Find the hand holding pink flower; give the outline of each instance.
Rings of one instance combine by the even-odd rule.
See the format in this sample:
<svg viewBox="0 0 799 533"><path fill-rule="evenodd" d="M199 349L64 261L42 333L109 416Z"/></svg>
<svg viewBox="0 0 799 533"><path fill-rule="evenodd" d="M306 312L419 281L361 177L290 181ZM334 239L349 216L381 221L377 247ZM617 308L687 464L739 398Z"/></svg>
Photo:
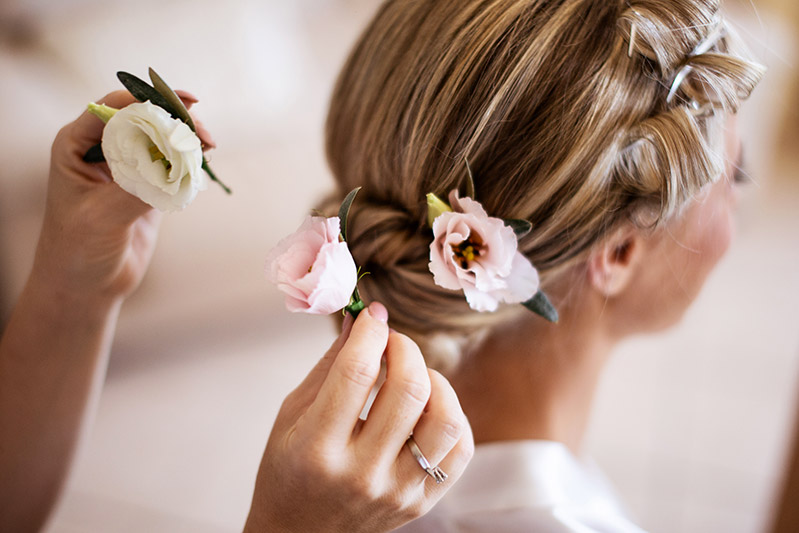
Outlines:
<svg viewBox="0 0 799 533"><path fill-rule="evenodd" d="M501 219L488 216L480 204L470 198L459 198L456 190L450 193L451 211L442 212L433 220L434 241L430 244L430 261L429 268L437 285L452 290L463 290L470 307L478 311L495 311L500 303L523 303L529 301L537 294L539 286L538 273L529 260L518 251L516 232Z"/></svg>
<svg viewBox="0 0 799 533"><path fill-rule="evenodd" d="M285 302L288 309L293 312L303 312L311 314L331 314L348 306L357 283L358 276L355 264L346 243L340 239L341 230L339 217L326 218L309 216L295 233L284 239L271 251L267 259L267 274L271 282L275 283L286 295Z"/></svg>

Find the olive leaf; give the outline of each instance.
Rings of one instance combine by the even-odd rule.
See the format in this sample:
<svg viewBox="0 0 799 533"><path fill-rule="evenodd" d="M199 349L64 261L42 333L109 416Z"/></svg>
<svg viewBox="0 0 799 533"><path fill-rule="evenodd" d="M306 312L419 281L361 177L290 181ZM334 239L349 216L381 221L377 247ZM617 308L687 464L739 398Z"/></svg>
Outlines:
<svg viewBox="0 0 799 533"><path fill-rule="evenodd" d="M189 126L192 131L196 132L196 127L187 109L181 99L153 69L149 67L149 76L153 84L154 89L164 98L175 112L177 112L179 118Z"/></svg>
<svg viewBox="0 0 799 533"><path fill-rule="evenodd" d="M83 157L83 161L87 163L100 163L106 161L103 153L101 144L96 144L87 150Z"/></svg>
<svg viewBox="0 0 799 533"><path fill-rule="evenodd" d="M120 81L137 100L141 102L149 101L167 111L174 119L181 119L180 115L158 91L147 83L134 75L120 70L116 75Z"/></svg>
<svg viewBox="0 0 799 533"><path fill-rule="evenodd" d="M349 212L353 202L356 196L362 187L358 187L350 192L345 198L341 206L338 214L340 222L341 236L345 242L347 239L347 224Z"/></svg>
<svg viewBox="0 0 799 533"><path fill-rule="evenodd" d="M529 234L533 227L533 225L528 221L520 219L504 219L503 222L513 230L518 240Z"/></svg>
<svg viewBox="0 0 799 533"><path fill-rule="evenodd" d="M533 298L523 303L522 305L531 311L539 315L550 322L557 323L559 319L559 316L557 311L548 298L545 293L539 290Z"/></svg>
<svg viewBox="0 0 799 533"><path fill-rule="evenodd" d="M475 185L473 173L471 167L469 163L468 158L464 158L467 170L466 192L466 196L474 200L475 198Z"/></svg>

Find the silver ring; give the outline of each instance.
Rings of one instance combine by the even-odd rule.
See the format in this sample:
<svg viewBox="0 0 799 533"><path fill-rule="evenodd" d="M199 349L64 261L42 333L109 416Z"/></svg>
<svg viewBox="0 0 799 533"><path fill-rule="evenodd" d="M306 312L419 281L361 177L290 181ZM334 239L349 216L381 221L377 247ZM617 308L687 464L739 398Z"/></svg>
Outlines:
<svg viewBox="0 0 799 533"><path fill-rule="evenodd" d="M412 454L423 470L435 480L437 484L443 483L447 479L448 475L441 469L437 466L433 467L421 451L414 439L411 435L406 442Z"/></svg>

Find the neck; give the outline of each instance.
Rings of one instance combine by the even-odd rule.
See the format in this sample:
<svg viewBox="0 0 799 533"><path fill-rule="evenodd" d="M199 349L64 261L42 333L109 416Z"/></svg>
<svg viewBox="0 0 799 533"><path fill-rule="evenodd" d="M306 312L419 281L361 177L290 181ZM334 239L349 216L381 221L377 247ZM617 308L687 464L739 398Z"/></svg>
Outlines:
<svg viewBox="0 0 799 533"><path fill-rule="evenodd" d="M602 302L590 303L583 300L578 309L561 309L561 323L553 325L528 312L515 321L493 331L478 351L466 358L450 378L471 424L476 443L496 441L535 439L562 442L574 452L579 454L588 421L595 390L613 344L602 326Z"/></svg>

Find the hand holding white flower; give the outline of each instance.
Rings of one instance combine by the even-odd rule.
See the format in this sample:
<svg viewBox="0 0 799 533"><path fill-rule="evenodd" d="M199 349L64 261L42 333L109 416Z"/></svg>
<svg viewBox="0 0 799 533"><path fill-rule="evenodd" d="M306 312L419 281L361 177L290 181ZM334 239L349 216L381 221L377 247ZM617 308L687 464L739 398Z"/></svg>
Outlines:
<svg viewBox="0 0 799 533"><path fill-rule="evenodd" d="M161 211L176 211L184 208L195 199L198 192L207 188L207 182L203 170L229 194L231 190L220 182L208 165L203 155L203 143L197 133L197 127L181 99L151 68L150 75L153 86L126 72L117 73L118 78L139 102L119 110L90 103L88 110L106 122L101 144L90 148L83 158L87 162L107 162L114 180L122 189Z"/></svg>
<svg viewBox="0 0 799 533"><path fill-rule="evenodd" d="M207 181L202 169L202 147L199 138L184 122L172 118L165 110L148 102L132 104L115 113L106 124L102 140L103 151L114 181L124 190L162 211L174 211L183 209L194 200L198 192L207 188Z"/></svg>

